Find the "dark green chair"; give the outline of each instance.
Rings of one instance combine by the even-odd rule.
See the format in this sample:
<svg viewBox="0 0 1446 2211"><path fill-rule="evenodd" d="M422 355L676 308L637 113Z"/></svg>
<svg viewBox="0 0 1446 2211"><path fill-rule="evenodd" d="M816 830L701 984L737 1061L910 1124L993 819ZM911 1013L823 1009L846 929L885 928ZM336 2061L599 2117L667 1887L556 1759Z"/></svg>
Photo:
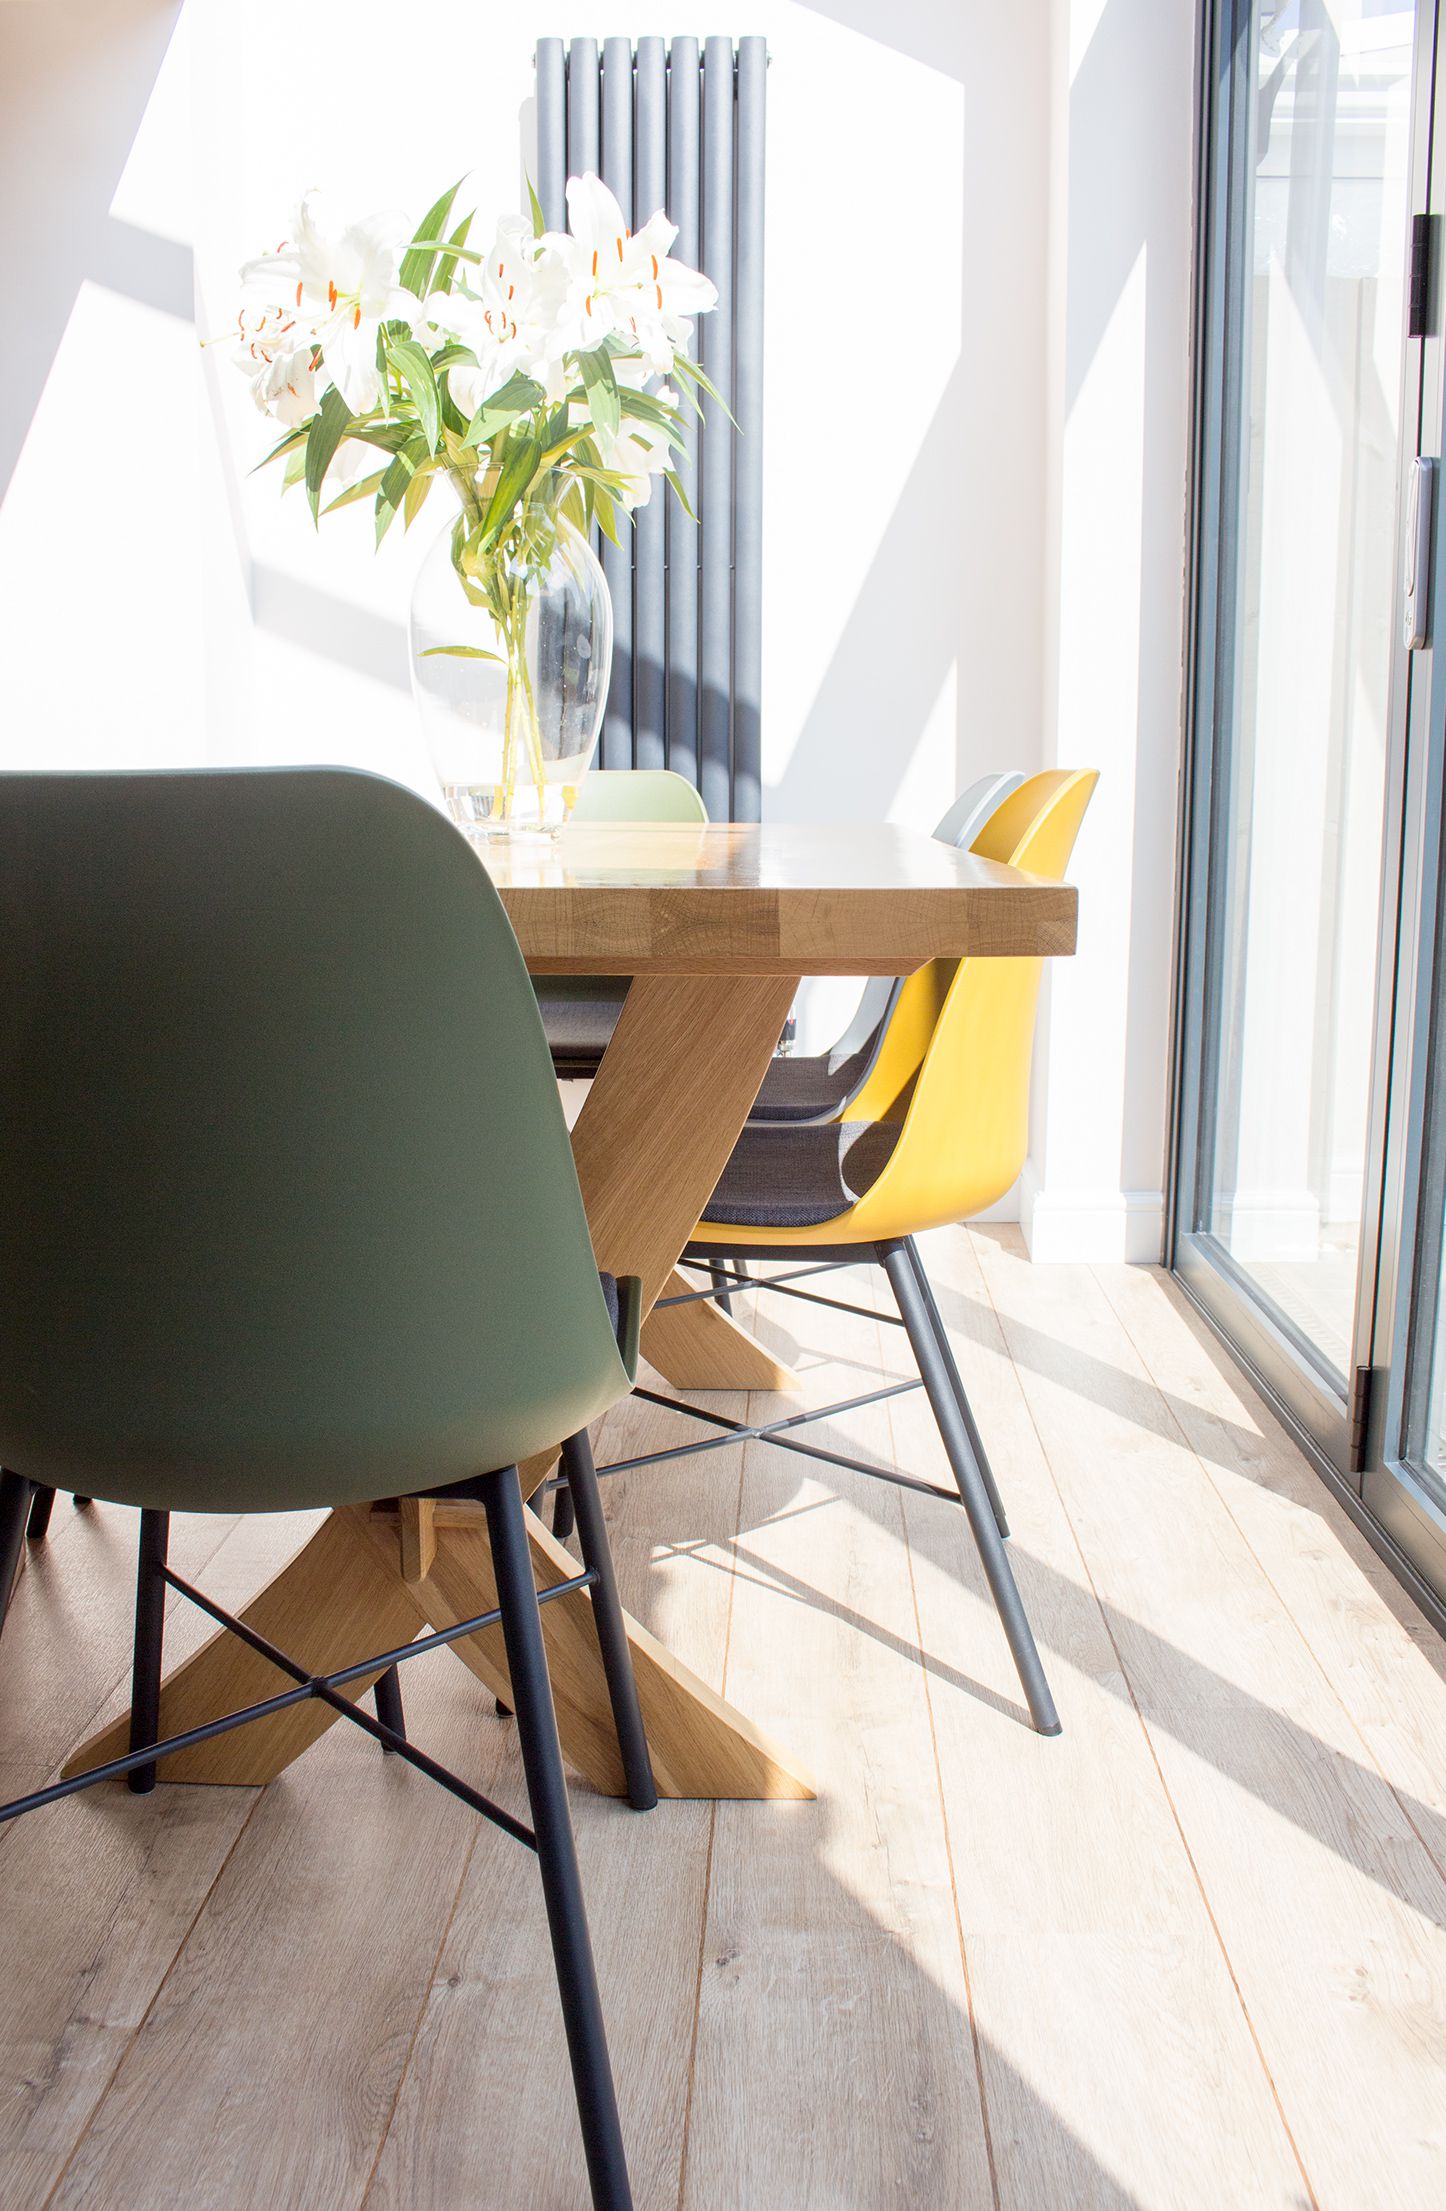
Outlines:
<svg viewBox="0 0 1446 2211"><path fill-rule="evenodd" d="M631 2200L568 1811L516 1462L563 1438L586 1570L559 1588L589 1586L632 1802L656 1802L585 1428L630 1389L636 1361L638 1286L598 1277L546 1041L523 961L499 900L471 847L436 810L386 780L334 770L0 776L0 1456L0 1596L8 1596L28 1512L46 1488L141 1508L131 1753L0 1808L3 1821L107 1777L151 1787L158 1755L314 1695L538 1851L595 2206L621 2211ZM343 1692L404 1650L317 1680L182 1581L166 1564L170 1512L264 1513L401 1496L471 1496L485 1507L499 1607L413 1649L501 1622L534 1825L530 1831L407 1741L393 1673L375 1720ZM170 1586L274 1659L287 1684L275 1698L166 1743L157 1741L163 1601Z"/></svg>

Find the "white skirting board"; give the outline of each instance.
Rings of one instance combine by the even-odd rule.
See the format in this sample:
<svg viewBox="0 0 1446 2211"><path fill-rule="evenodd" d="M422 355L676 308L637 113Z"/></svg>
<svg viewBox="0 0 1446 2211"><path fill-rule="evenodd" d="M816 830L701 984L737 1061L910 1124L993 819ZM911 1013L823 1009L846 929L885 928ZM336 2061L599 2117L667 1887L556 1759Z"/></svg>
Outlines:
<svg viewBox="0 0 1446 2211"><path fill-rule="evenodd" d="M1158 1264L1162 1254L1164 1196L1160 1190L1059 1190L1039 1186L1032 1160L1026 1163L1019 1185L1019 1217L1030 1256L1035 1263L1105 1263Z"/></svg>

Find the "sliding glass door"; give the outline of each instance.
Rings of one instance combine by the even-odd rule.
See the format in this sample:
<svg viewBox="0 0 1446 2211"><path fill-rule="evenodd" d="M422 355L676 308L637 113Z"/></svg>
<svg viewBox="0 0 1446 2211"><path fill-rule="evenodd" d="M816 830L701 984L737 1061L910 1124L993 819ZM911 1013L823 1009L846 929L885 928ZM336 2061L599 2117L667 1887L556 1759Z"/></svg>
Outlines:
<svg viewBox="0 0 1446 2211"><path fill-rule="evenodd" d="M1415 986L1427 884L1419 844L1430 747L1430 550L1441 417L1432 261L1442 150L1435 146L1435 0L1214 0L1204 42L1193 623L1172 1259L1186 1285L1261 1377L1323 1464L1359 1492L1369 1451L1384 1465L1385 1361L1377 1331L1400 1317L1408 1173L1403 1083L1423 1080L1403 1055L1404 994ZM1426 1424L1446 1410L1446 1355L1415 1381Z"/></svg>

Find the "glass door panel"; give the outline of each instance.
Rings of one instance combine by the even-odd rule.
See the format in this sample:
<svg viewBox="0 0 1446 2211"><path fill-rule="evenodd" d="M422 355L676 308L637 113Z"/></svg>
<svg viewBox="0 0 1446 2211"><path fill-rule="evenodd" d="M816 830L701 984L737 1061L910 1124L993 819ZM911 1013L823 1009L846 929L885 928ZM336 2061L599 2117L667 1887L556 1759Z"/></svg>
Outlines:
<svg viewBox="0 0 1446 2211"><path fill-rule="evenodd" d="M1342 1385L1351 1370L1367 1155L1382 829L1393 663L1399 643L1394 577L1403 378L1414 14L1363 0L1255 0L1252 28L1254 106L1238 388L1245 416L1240 446L1228 752L1216 841L1218 958L1200 1228L1219 1243L1274 1321Z"/></svg>
<svg viewBox="0 0 1446 2211"><path fill-rule="evenodd" d="M1201 198L1188 791L1170 1258L1180 1278L1265 1384L1324 1467L1351 1483L1357 1498L1385 1216L1406 758L1430 688L1432 652L1407 649L1400 598L1406 485L1420 450L1427 368L1441 348L1420 338L1420 289L1413 295L1413 226L1440 198L1432 176L1437 0L1208 0Z"/></svg>

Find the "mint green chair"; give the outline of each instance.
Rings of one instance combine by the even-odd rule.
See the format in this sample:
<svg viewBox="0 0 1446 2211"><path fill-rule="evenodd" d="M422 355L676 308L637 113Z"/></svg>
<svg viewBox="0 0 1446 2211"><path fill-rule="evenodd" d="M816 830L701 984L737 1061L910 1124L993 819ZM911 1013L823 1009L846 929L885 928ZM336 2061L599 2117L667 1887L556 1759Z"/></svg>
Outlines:
<svg viewBox="0 0 1446 2211"><path fill-rule="evenodd" d="M540 977L535 986L558 1079L592 1079L621 1014L628 982L626 977ZM666 823L705 825L709 819L700 794L682 775L666 769L592 770L583 780L569 824Z"/></svg>
<svg viewBox="0 0 1446 2211"><path fill-rule="evenodd" d="M699 791L683 776L667 769L592 770L583 778L569 823L649 822L706 824L709 818Z"/></svg>
<svg viewBox="0 0 1446 2211"><path fill-rule="evenodd" d="M525 967L500 902L473 850L435 809L386 780L328 769L0 776L0 1505L0 1603L9 1591L27 1514L41 1490L61 1488L139 1508L141 1533L130 1754L0 1807L0 1822L112 1776L149 1789L166 1751L316 1695L538 1852L595 2207L626 2211L631 2199L572 1837L516 1462L563 1438L586 1570L560 1588L589 1587L632 1802L655 1801L585 1427L629 1391L636 1365L639 1288L598 1277L552 1067ZM534 1826L531 1831L409 1744L395 1690L376 1720L345 1695L378 1661L318 1680L195 1591L166 1564L171 1512L251 1513L359 1503L406 1494L475 1498L485 1507L500 1606L419 1647L501 1623ZM270 1657L294 1687L168 1743L157 1740L165 1591L176 1589Z"/></svg>

